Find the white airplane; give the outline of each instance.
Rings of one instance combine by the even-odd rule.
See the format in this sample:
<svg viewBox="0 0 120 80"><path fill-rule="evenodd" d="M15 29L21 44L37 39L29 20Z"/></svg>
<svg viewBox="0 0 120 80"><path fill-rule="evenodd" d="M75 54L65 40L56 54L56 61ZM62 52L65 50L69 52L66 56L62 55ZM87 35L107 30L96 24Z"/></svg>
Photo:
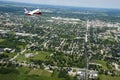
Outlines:
<svg viewBox="0 0 120 80"><path fill-rule="evenodd" d="M32 11L29 11L25 8L24 7L25 12L23 12L27 15L41 15L42 14L39 9L36 9Z"/></svg>

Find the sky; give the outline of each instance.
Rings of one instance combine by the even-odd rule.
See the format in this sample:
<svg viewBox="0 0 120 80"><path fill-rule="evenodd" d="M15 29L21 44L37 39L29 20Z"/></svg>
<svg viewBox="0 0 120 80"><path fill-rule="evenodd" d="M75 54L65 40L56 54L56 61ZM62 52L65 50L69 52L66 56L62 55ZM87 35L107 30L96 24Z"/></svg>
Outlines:
<svg viewBox="0 0 120 80"><path fill-rule="evenodd" d="M1 1L10 1L21 2L32 3L43 4L58 5L70 6L83 7L88 7L103 8L115 8L120 9L120 0L0 0Z"/></svg>

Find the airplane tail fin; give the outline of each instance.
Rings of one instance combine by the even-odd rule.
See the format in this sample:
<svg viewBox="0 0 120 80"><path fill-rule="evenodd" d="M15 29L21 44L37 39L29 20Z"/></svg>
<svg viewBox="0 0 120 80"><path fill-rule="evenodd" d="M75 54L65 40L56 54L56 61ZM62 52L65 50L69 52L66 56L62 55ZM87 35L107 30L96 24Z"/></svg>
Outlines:
<svg viewBox="0 0 120 80"><path fill-rule="evenodd" d="M25 13L28 13L29 12L26 7L24 7Z"/></svg>

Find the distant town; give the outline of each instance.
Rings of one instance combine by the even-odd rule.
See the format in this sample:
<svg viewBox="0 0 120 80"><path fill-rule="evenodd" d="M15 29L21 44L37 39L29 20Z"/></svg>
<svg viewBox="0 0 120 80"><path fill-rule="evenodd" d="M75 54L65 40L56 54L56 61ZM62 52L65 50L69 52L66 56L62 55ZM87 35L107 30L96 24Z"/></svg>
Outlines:
<svg viewBox="0 0 120 80"><path fill-rule="evenodd" d="M23 4L18 3L4 2L1 1L0 6L0 80L57 80L85 80L86 75L85 71L86 61L85 57L87 52L88 63L88 67L87 78L90 80L120 80L120 10L114 9L115 10L107 9L96 9L86 8L68 7L64 7L59 6L41 5ZM34 15L30 16L24 15L23 5L26 5L30 9L35 9L38 5L43 15L38 16ZM87 38L88 38L87 44L85 41L86 32L88 32ZM11 75L11 79L5 77ZM87 29L88 26L88 31Z"/></svg>

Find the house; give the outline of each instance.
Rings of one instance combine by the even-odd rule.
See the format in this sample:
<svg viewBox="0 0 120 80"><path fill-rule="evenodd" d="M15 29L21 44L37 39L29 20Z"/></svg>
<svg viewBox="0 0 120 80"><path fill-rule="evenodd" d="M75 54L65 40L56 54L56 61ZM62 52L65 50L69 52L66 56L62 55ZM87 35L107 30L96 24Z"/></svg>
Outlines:
<svg viewBox="0 0 120 80"><path fill-rule="evenodd" d="M12 50L11 48L4 48L4 51L9 52L13 51Z"/></svg>
<svg viewBox="0 0 120 80"><path fill-rule="evenodd" d="M90 71L89 74L89 79L93 79L97 77L98 77L98 72L96 71Z"/></svg>
<svg viewBox="0 0 120 80"><path fill-rule="evenodd" d="M85 72L83 71L77 71L77 75L76 73L78 79L81 80L79 79L84 79L85 75Z"/></svg>
<svg viewBox="0 0 120 80"><path fill-rule="evenodd" d="M91 79L96 79L94 78L98 77L98 72L93 70L89 70L87 76L88 74L88 78ZM77 77L79 80L83 79L82 80L85 78L85 71L77 71Z"/></svg>

